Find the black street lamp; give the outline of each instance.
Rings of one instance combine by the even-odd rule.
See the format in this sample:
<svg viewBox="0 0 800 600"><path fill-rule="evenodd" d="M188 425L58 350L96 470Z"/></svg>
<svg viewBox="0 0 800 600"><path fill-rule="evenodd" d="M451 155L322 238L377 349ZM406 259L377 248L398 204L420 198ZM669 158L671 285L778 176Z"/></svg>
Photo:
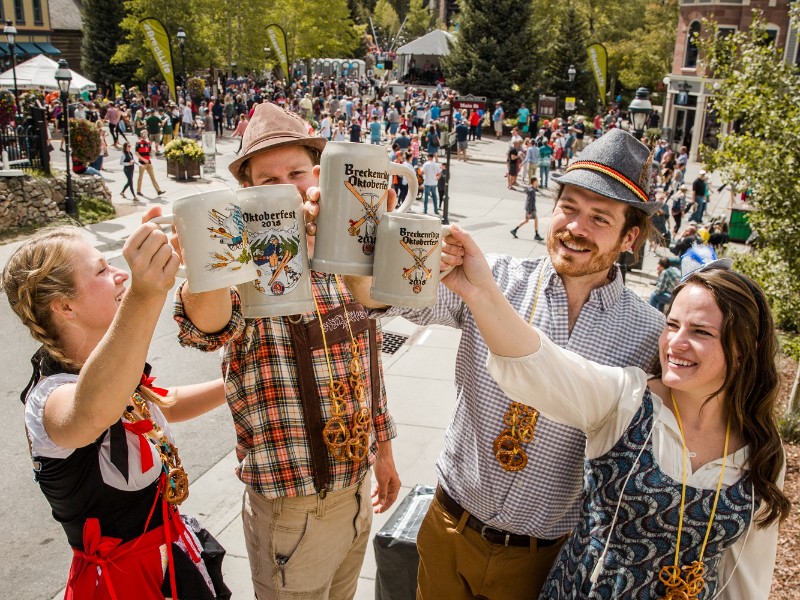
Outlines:
<svg viewBox="0 0 800 600"><path fill-rule="evenodd" d="M16 74L16 63L15 38L17 34L17 30L14 26L11 20L7 20L6 25L3 31L6 37L10 50L12 59L12 69L14 84L15 106L15 121L18 121L19 113L19 97Z"/></svg>
<svg viewBox="0 0 800 600"><path fill-rule="evenodd" d="M568 76L569 88L570 97L574 97L574 82L577 72L575 66L571 64L567 72ZM573 110L574 113L574 107Z"/></svg>
<svg viewBox="0 0 800 600"><path fill-rule="evenodd" d="M55 78L57 82L60 92L61 103L66 125L65 130L65 142L66 164L67 168L66 173L66 189L65 206L67 214L73 217L77 217L77 210L72 193L72 188L70 144L69 94L69 90L72 78L71 72L65 59L61 59L58 64L58 68L55 73Z"/></svg>
<svg viewBox="0 0 800 600"><path fill-rule="evenodd" d="M186 34L183 28L179 27L176 34L181 52L182 80L182 93L185 104L186 96L186 85L185 52L185 46Z"/></svg>
<svg viewBox="0 0 800 600"><path fill-rule="evenodd" d="M629 116L634 130L633 135L638 139L642 138L646 128L650 114L652 113L652 105L649 98L650 94L648 88L640 87L636 92L634 100L630 104L628 108Z"/></svg>

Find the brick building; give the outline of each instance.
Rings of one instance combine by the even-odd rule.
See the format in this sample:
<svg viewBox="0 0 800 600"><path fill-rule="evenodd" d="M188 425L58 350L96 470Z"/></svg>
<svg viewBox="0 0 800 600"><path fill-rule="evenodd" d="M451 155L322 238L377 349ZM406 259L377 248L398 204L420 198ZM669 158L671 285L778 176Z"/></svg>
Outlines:
<svg viewBox="0 0 800 600"><path fill-rule="evenodd" d="M753 19L752 12L755 8L762 12L767 23L768 33L778 48L782 49L785 61L800 65L800 49L796 32L789 27L788 8L791 0L680 0L680 12L671 73L663 79L668 91L664 108L664 126L668 131L670 143L676 150L684 145L689 148L691 157L696 160L700 143L716 148L720 126L713 112L707 110L707 98L714 93L714 80L706 77L698 60L698 49L691 39L696 31L703 36L703 19L713 17L721 30L734 31L748 29Z"/></svg>
<svg viewBox="0 0 800 600"><path fill-rule="evenodd" d="M57 60L61 52L51 42L50 8L48 0L0 0L0 30L8 21L17 29L14 52L18 64L36 55L43 54ZM10 46L6 43L6 38L3 34L0 38L0 66L4 69L10 68L12 63Z"/></svg>

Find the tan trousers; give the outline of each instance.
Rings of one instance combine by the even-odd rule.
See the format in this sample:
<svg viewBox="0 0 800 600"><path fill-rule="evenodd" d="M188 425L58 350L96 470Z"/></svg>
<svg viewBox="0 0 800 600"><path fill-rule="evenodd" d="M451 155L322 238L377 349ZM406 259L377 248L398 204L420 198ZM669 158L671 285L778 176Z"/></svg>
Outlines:
<svg viewBox="0 0 800 600"><path fill-rule="evenodd" d="M137 193L141 195L142 182L145 171L149 175L153 185L157 192L162 192L156 180L152 164L147 164L141 163L139 169L139 174L137 186Z"/></svg>
<svg viewBox="0 0 800 600"><path fill-rule="evenodd" d="M517 547L492 544L483 539L478 532L465 526L469 514L465 512L458 522L434 498L420 528L417 539L417 545L420 557L418 576L417 600L474 600L478 598L492 600L537 600L552 565L557 557L561 547L561 542L538 550L533 542L531 547Z"/></svg>
<svg viewBox="0 0 800 600"><path fill-rule="evenodd" d="M245 542L250 563L254 590L259 600L288 599L351 600L354 596L369 537L372 520L370 496L370 477L366 476L361 484L337 492L329 493L323 501L318 496L286 497L270 500L252 490L249 486L245 488L242 513Z"/></svg>

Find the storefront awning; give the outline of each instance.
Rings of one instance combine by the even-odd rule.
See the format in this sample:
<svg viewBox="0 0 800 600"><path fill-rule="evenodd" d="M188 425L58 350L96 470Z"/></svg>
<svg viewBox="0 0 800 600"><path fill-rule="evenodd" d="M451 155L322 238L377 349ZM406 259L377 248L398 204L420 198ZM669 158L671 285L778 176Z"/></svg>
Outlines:
<svg viewBox="0 0 800 600"><path fill-rule="evenodd" d="M0 50L6 55L10 56L11 52L8 44L3 42L4 43L0 43ZM25 56L25 52L19 47L19 44L15 44L15 53L17 57L21 57Z"/></svg>
<svg viewBox="0 0 800 600"><path fill-rule="evenodd" d="M42 50L35 44L30 42L17 42L16 45L19 48L27 55L33 56L37 55L42 54Z"/></svg>
<svg viewBox="0 0 800 600"><path fill-rule="evenodd" d="M61 51L56 48L48 42L35 42L35 45L39 47L44 54L51 55L62 55Z"/></svg>

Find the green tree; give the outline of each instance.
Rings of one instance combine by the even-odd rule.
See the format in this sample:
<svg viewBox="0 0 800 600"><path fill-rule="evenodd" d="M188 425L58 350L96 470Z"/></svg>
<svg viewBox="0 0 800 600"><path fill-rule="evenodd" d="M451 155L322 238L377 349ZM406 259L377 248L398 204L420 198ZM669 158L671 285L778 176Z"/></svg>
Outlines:
<svg viewBox="0 0 800 600"><path fill-rule="evenodd" d="M401 21L397 13L389 0L378 0L373 11L373 23L375 27L378 38L378 45L388 49L392 41L397 34L401 25Z"/></svg>
<svg viewBox="0 0 800 600"><path fill-rule="evenodd" d="M534 70L536 58L527 33L533 7L529 0L462 0L460 26L455 43L451 45L451 52L442 62L449 85L461 93L487 96L491 102L498 100L508 100L508 112L512 112L521 97L520 92L528 88Z"/></svg>
<svg viewBox="0 0 800 600"><path fill-rule="evenodd" d="M670 69L675 40L675 34L679 11L678 0L580 0L533 0L535 20L533 34L539 34L539 29L562 32L567 13L574 9L577 18L586 25L586 45L597 42L604 44L608 52L608 69L609 81L607 91L613 96L622 91L628 100L632 97L634 90L643 85L654 90ZM556 41L553 36L545 36L542 41L544 48L550 48ZM590 100L596 95L596 88L590 86Z"/></svg>
<svg viewBox="0 0 800 600"><path fill-rule="evenodd" d="M82 15L84 27L84 34L82 38L82 56L81 65L83 72L100 86L104 86L104 82L108 81L112 83L129 81L137 66L134 62L111 63L111 59L116 52L118 44L123 37L121 22L125 14L123 0L84 0L82 7Z"/></svg>
<svg viewBox="0 0 800 600"><path fill-rule="evenodd" d="M783 48L777 48L769 41L763 16L757 12L750 28L723 37L713 22L705 22L701 29L712 33L699 41L703 64L720 85L710 98L710 109L716 111L721 122L734 125L733 130L722 137L717 150L704 149L708 166L722 175L723 180L737 192L749 189L752 211L749 222L762 239L763 248L757 251L758 258L749 257L742 263L750 274L761 283L770 301L778 324L794 331L800 330L800 189L800 73L795 66L783 62ZM800 7L796 4L791 10L792 28L800 29Z"/></svg>
<svg viewBox="0 0 800 600"><path fill-rule="evenodd" d="M568 95L578 99L577 112L587 109L594 110L593 76L588 68L586 23L583 18L573 6L568 6L556 29L557 35L553 36L543 55L544 68L541 77L541 87L544 92L557 96L559 100L558 111L560 115L564 110L564 100ZM574 66L576 73L574 81L570 83L568 75L570 66Z"/></svg>
<svg viewBox="0 0 800 600"><path fill-rule="evenodd" d="M657 89L666 73L670 73L675 41L675 24L678 20L679 8L677 0L650 1L645 5L643 24L628 38L611 45L611 52L616 66L620 83L630 90L643 86L653 90Z"/></svg>
<svg viewBox="0 0 800 600"><path fill-rule="evenodd" d="M424 0L410 0L407 14L407 18L404 29L404 35L406 40L411 41L427 33L430 27L432 19L427 4Z"/></svg>

